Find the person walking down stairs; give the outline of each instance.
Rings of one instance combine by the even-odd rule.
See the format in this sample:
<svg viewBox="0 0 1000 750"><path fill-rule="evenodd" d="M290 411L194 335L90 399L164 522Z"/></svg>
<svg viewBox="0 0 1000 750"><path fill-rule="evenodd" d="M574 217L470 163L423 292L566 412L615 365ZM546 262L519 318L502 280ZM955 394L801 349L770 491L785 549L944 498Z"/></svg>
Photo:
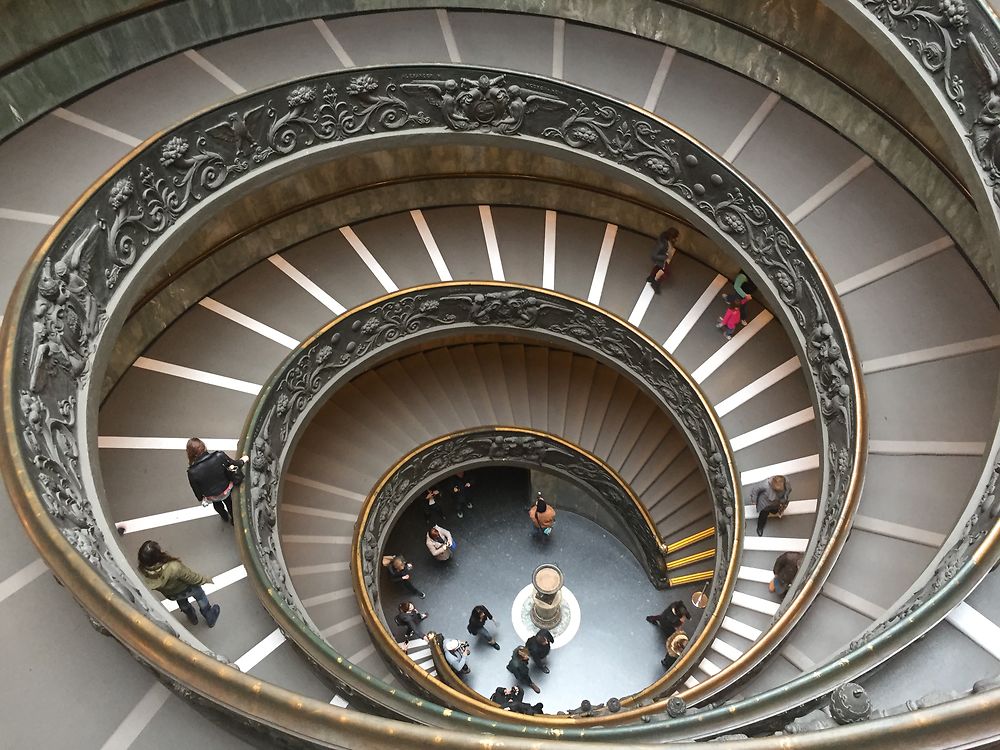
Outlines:
<svg viewBox="0 0 1000 750"><path fill-rule="evenodd" d="M194 598L208 627L214 627L221 610L219 604L211 605L202 587L203 584L211 583L211 579L190 569L179 560L163 551L157 542L148 539L141 547L138 554L139 571L148 587L159 592L166 598L176 601L192 625L197 625L198 619L189 599Z"/></svg>
<svg viewBox="0 0 1000 750"><path fill-rule="evenodd" d="M245 455L237 462L221 451L209 452L203 441L198 438L192 438L187 441L186 450L189 466L187 472L190 485L196 497L205 506L211 503L223 522L233 524L232 492L243 480L243 471L250 458Z"/></svg>
<svg viewBox="0 0 1000 750"><path fill-rule="evenodd" d="M651 256L654 265L646 281L650 284L654 293L659 294L661 283L669 277L671 264L677 249L675 244L679 237L679 232L676 228L671 227L659 235L658 239Z"/></svg>
<svg viewBox="0 0 1000 750"><path fill-rule="evenodd" d="M743 313L743 307L751 298L749 294L742 299L733 298L727 302L727 308L723 315L718 320L716 327L722 330L725 337L729 341L735 334L736 327L742 323L745 324Z"/></svg>
<svg viewBox="0 0 1000 750"><path fill-rule="evenodd" d="M775 475L769 479L752 486L747 494L748 499L756 508L758 513L757 524L757 535L762 536L769 517L774 515L780 518L787 507L789 503L791 488L785 477L780 475Z"/></svg>
<svg viewBox="0 0 1000 750"><path fill-rule="evenodd" d="M774 578L769 584L769 590L783 599L797 574L803 558L803 554L798 552L785 552L777 557L773 567Z"/></svg>

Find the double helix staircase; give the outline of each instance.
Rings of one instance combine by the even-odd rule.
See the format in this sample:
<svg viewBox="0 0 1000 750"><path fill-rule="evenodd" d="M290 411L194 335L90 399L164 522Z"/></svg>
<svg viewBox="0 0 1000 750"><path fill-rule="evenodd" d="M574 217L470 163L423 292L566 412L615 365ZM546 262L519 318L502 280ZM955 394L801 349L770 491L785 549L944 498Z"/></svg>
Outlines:
<svg viewBox="0 0 1000 750"><path fill-rule="evenodd" d="M870 455L854 528L821 594L769 661L738 692L745 698L786 683L834 656L902 598L937 553L967 505L991 440L1000 356L1000 318L995 301L945 231L910 194L850 141L775 93L712 63L648 40L542 16L433 10L364 14L278 26L175 55L136 70L42 117L0 144L0 224L7 261L0 269L0 294L5 299L35 247L81 192L143 139L207 106L273 83L339 67L433 60L514 69L565 79L645 107L690 132L748 176L794 223L836 286L864 372ZM166 327L121 378L100 407L98 446L108 519L124 530L119 542L130 560L148 537L216 580L209 597L223 607L218 627L194 631L200 641L256 678L344 707L351 701L319 680L265 613L246 579L229 526L194 503L184 477L184 440L194 434L232 453L256 394L289 351L337 314L394 290L446 280L499 280L543 287L599 305L662 344L701 386L721 419L745 486L781 472L793 486L790 509L757 538L752 507L736 591L717 638L688 680L689 687L726 668L766 632L780 601L766 589L777 554L806 548L816 523L820 449L812 402L796 351L771 311L752 303L748 325L727 343L714 326L729 287L725 275L682 251L659 297L644 283L653 239L622 226L550 208L470 203L381 215L284 247L218 288ZM485 425L517 425L555 433L605 459L634 488L668 543L712 525L703 479L666 420L627 378L580 355L518 342L444 346L404 356L357 377L328 403L300 443L281 498L279 528L294 587L324 636L344 657L382 680L394 680L363 626L348 573L350 539L360 502L385 470L414 447L450 431ZM108 639L100 639L44 568L7 503L0 504L0 619L8 635L8 678L0 696L9 747L243 746L242 742L173 697ZM932 633L862 681L878 705L895 705L929 690L962 690L1000 671L997 582L993 576ZM59 710L61 722L32 721L40 706ZM94 674L106 676L100 692L91 690Z"/></svg>

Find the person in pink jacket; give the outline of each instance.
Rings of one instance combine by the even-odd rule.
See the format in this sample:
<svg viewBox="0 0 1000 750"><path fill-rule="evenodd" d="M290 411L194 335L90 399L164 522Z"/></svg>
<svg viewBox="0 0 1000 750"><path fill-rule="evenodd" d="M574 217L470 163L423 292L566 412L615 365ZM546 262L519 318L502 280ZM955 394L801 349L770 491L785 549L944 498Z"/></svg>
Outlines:
<svg viewBox="0 0 1000 750"><path fill-rule="evenodd" d="M729 301L727 309L723 316L719 318L716 328L722 329L727 341L733 337L736 328L741 322L743 306L751 299L751 295L748 294L741 298L734 298Z"/></svg>

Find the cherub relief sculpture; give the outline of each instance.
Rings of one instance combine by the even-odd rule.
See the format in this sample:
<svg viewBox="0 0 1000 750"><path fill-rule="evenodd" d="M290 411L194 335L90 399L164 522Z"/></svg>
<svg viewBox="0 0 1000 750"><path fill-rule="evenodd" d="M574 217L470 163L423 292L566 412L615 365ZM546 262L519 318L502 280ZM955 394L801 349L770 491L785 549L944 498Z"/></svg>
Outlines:
<svg viewBox="0 0 1000 750"><path fill-rule="evenodd" d="M91 346L104 321L105 313L89 286L96 243L97 225L92 225L72 243L61 258L53 264L51 260L45 262L38 284L38 294L33 308L32 339L28 364L29 370L29 390L38 393L44 385L45 377L57 369L64 369L73 379L81 376L87 369Z"/></svg>
<svg viewBox="0 0 1000 750"><path fill-rule="evenodd" d="M468 78L437 80L417 80L399 86L404 91L410 93L422 93L430 103L441 110L449 127L460 131L487 128L503 134L513 134L519 132L526 116L542 109L557 110L565 107L566 103L542 92L525 88L518 85L505 85L505 75L491 77L484 75L477 80Z"/></svg>

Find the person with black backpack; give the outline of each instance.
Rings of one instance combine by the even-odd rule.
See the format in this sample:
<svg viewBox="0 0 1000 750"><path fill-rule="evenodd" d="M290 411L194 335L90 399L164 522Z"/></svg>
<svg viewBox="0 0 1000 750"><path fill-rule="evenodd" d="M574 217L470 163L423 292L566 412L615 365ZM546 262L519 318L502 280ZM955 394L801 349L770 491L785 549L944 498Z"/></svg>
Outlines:
<svg viewBox="0 0 1000 750"><path fill-rule="evenodd" d="M205 506L211 503L223 522L233 523L231 494L233 489L243 481L243 469L249 461L249 456L243 456L238 463L221 451L208 451L204 442L198 438L192 438L187 441L186 450L189 466L187 472L190 485L196 497Z"/></svg>

